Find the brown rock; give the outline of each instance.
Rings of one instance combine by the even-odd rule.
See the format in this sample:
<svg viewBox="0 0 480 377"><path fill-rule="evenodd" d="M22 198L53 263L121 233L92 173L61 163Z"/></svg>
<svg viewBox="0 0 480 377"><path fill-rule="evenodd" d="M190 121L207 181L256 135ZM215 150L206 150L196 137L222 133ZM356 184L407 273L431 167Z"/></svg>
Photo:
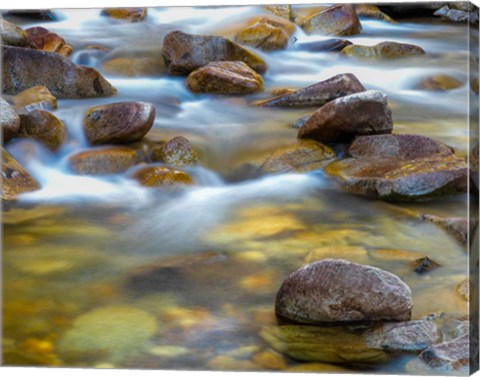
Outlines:
<svg viewBox="0 0 480 377"><path fill-rule="evenodd" d="M2 98L0 96L0 124L2 132L3 141L7 142L13 138L18 132L20 125L20 119L8 102L7 102Z"/></svg>
<svg viewBox="0 0 480 377"><path fill-rule="evenodd" d="M47 87L43 86L35 86L23 91L17 95L13 97L13 102L15 106L18 110L31 111L36 109L49 110L53 110L57 108L57 100L50 92Z"/></svg>
<svg viewBox="0 0 480 377"><path fill-rule="evenodd" d="M163 44L163 54L165 62L170 74L177 75L187 75L192 71L211 62L220 61L243 61L257 72L262 73L266 71L267 67L264 61L260 58L246 49L227 39L219 36L208 36L188 34L180 31L174 31L166 35Z"/></svg>
<svg viewBox="0 0 480 377"><path fill-rule="evenodd" d="M180 185L188 185L193 184L192 178L185 172L164 167L153 167L149 166L149 167L142 168L136 171L133 177L135 179L144 186L157 188L164 187L168 187Z"/></svg>
<svg viewBox="0 0 480 377"><path fill-rule="evenodd" d="M150 157L153 162L162 162L175 167L189 166L197 164L197 156L190 143L186 138L179 136L170 140L166 143L152 149Z"/></svg>
<svg viewBox="0 0 480 377"><path fill-rule="evenodd" d="M273 98L256 102L253 105L268 107L292 107L296 108L307 107L321 106L337 98L356 93L365 91L366 90L356 77L352 74L348 73L346 74L340 74L305 88Z"/></svg>
<svg viewBox="0 0 480 377"><path fill-rule="evenodd" d="M116 146L114 147L105 147L96 149L92 149L76 153L69 157L69 165L71 170L78 174L85 175L100 175L115 174L124 172L137 163L137 155L135 150L133 149L121 146Z"/></svg>
<svg viewBox="0 0 480 377"><path fill-rule="evenodd" d="M120 58L122 57L109 60L102 63L102 71L110 75L117 76L133 77L154 76L162 75L165 71L165 67L162 60L148 57L136 58Z"/></svg>
<svg viewBox="0 0 480 377"><path fill-rule="evenodd" d="M155 117L155 108L153 104L142 102L120 102L94 107L88 110L84 117L83 124L84 129L88 142L93 145L104 144L122 144L134 142L140 140L152 128Z"/></svg>
<svg viewBox="0 0 480 377"><path fill-rule="evenodd" d="M413 45L386 41L373 46L369 46L353 45L345 47L341 52L347 55L356 58L373 59L377 58L380 59L393 59L414 56L424 55L425 51L420 47Z"/></svg>
<svg viewBox="0 0 480 377"><path fill-rule="evenodd" d="M20 126L18 134L18 137L33 139L41 143L54 152L58 150L64 143L67 137L67 131L65 125L53 114L45 110L34 110L28 113L20 114Z"/></svg>
<svg viewBox="0 0 480 377"><path fill-rule="evenodd" d="M323 142L335 142L350 141L356 136L361 135L382 134L391 133L393 128L393 123L391 111L388 105L386 95L378 91L371 90L350 95L336 99L328 103L313 113L300 129L298 133L298 138L313 138Z"/></svg>
<svg viewBox="0 0 480 377"><path fill-rule="evenodd" d="M336 161L326 167L325 172L335 178L346 191L361 195L376 197L386 200L400 201L405 200L424 200L451 194L465 192L467 188L467 167L464 161L453 154L453 150L444 144L423 136L413 135L378 135L357 137L350 147L349 152L352 158Z"/></svg>
<svg viewBox="0 0 480 377"><path fill-rule="evenodd" d="M470 86L472 91L478 96L479 92L479 77L475 77L471 79Z"/></svg>
<svg viewBox="0 0 480 377"><path fill-rule="evenodd" d="M289 275L278 292L275 305L276 312L279 317L306 324L363 321L405 321L410 319L412 306L411 289L398 277L393 274L374 267L357 264L343 260L325 259L305 266Z"/></svg>
<svg viewBox="0 0 480 377"><path fill-rule="evenodd" d="M331 39L325 40L312 42L300 43L293 45L302 50L310 51L315 52L335 52L343 50L346 46L352 45L352 42L343 39L339 39L333 38L335 39Z"/></svg>
<svg viewBox="0 0 480 377"><path fill-rule="evenodd" d="M194 71L188 76L187 81L188 88L192 91L197 93L234 94L247 94L257 92L263 90L263 81L262 77L243 62L239 61L234 61L230 62L213 62Z"/></svg>
<svg viewBox="0 0 480 377"><path fill-rule="evenodd" d="M61 55L70 56L73 51L72 46L66 44L65 40L57 34L49 31L48 29L41 27L34 27L26 30L29 40L34 44L37 49L49 52L55 52Z"/></svg>
<svg viewBox="0 0 480 377"><path fill-rule="evenodd" d="M137 7L135 8L107 8L102 10L101 15L104 16L119 20L123 20L131 22L138 22L143 21L147 14L147 8Z"/></svg>
<svg viewBox="0 0 480 377"><path fill-rule="evenodd" d="M28 172L13 158L9 152L2 148L2 180L1 191L2 201L14 200L19 194L32 191L38 190L40 187L34 178L32 178Z"/></svg>
<svg viewBox="0 0 480 377"><path fill-rule="evenodd" d="M30 47L30 42L27 33L22 29L16 25L12 23L7 21L0 16L0 38L3 46L4 45L23 47Z"/></svg>
<svg viewBox="0 0 480 377"><path fill-rule="evenodd" d="M68 59L58 54L30 49L4 46L3 51L3 68L2 72L3 84L3 92L7 94L16 94L33 86L42 85L47 87L53 95L59 98L79 98L108 96L112 95L117 91L94 69L89 67L77 66Z"/></svg>
<svg viewBox="0 0 480 377"><path fill-rule="evenodd" d="M265 9L275 15L275 16L289 20L291 19L291 5L286 5L281 4L277 5L268 5L264 6Z"/></svg>
<svg viewBox="0 0 480 377"><path fill-rule="evenodd" d="M236 34L235 41L241 44L245 44L266 51L280 50L286 48L289 42L289 38L293 33L295 26L285 25L285 22L281 22L268 18L264 17L257 20L254 24L250 25L245 29Z"/></svg>
<svg viewBox="0 0 480 377"><path fill-rule="evenodd" d="M357 15L353 6L349 4L344 4L340 5L335 5L320 12L312 15L306 19L303 27L306 32L312 34L331 34L339 36L353 35L361 33L362 27Z"/></svg>
<svg viewBox="0 0 480 377"><path fill-rule="evenodd" d="M372 4L355 4L354 6L357 14L361 19L363 17L366 18L376 19L392 23L396 23L392 18L383 12L376 6Z"/></svg>
<svg viewBox="0 0 480 377"><path fill-rule="evenodd" d="M457 286L456 291L464 300L468 302L470 297L470 278L469 280L468 278L464 280Z"/></svg>
<svg viewBox="0 0 480 377"><path fill-rule="evenodd" d="M418 357L432 368L441 368L442 370L450 372L459 370L463 368L468 368L470 360L470 336L467 334L453 340L435 345L422 352Z"/></svg>
<svg viewBox="0 0 480 377"><path fill-rule="evenodd" d="M431 76L424 79L417 85L417 88L428 91L446 91L459 88L459 87L464 86L462 82L451 76L442 74Z"/></svg>

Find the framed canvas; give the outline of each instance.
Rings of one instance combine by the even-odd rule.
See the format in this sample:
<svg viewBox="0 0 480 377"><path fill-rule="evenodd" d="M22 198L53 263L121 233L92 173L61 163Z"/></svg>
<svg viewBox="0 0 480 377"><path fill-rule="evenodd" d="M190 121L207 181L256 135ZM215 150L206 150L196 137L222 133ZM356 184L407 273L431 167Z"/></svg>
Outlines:
<svg viewBox="0 0 480 377"><path fill-rule="evenodd" d="M12 367L102 368L162 370L417 375L469 375L478 370L478 133L479 121L478 80L479 8L471 2L339 3L222 5L60 9L18 10L13 3L1 11L1 80L0 119L2 136L2 365Z"/></svg>

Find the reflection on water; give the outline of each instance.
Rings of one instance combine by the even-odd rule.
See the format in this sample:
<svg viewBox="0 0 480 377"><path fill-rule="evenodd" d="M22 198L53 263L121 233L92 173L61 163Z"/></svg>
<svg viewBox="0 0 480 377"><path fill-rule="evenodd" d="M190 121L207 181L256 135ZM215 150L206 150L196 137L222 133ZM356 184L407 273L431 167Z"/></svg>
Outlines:
<svg viewBox="0 0 480 377"><path fill-rule="evenodd" d="M339 191L319 172L303 175L282 175L234 184L225 181L231 168L292 142L297 136L288 125L311 110L260 109L246 106L249 102L265 97L272 88L299 88L344 72L353 72L368 89L380 89L389 95L397 133L423 134L453 145L461 156L466 154L468 133L466 121L468 84L447 94L412 90L412 84L425 75L439 72L451 74L467 82L467 42L465 26L416 22L389 24L378 21L365 21L363 34L350 40L370 46L385 39L421 45L427 52L425 58L391 62L354 62L334 54L303 52L293 49L266 54L260 53L270 67L265 77L266 93L242 97L195 95L188 92L181 77L125 79L106 76L119 91L112 99L61 100L55 113L69 128L69 141L54 158L41 151L35 160L23 161L45 189L24 196L17 207L4 214L4 361L9 364L236 370L298 370L297 362L272 351L258 334L263 327L276 323L273 310L275 293L287 275L307 262L311 256L332 256L332 248L354 247L357 252L340 254L342 258L379 267L397 274L413 289L414 319L440 311L459 318L467 314L467 305L455 291L458 284L468 276L466 253L458 242L438 226L413 218L401 208L440 215L467 216L466 196L431 203L399 206L350 196ZM87 146L81 130L81 117L90 106L125 100L149 101L157 106L157 120L148 138L155 141L182 134L191 140L201 157L202 167L191 169L200 184L175 193L153 193L121 177L102 179L67 175L64 162L71 153ZM102 45L124 54L135 48L159 53L164 35L171 30L229 35L234 25L265 11L260 7L236 7L228 8L151 8L145 22L127 26L99 17L100 10L63 10L64 20L43 25L63 36L75 48L74 61L85 60L100 70L100 63L88 45ZM369 369L376 372L405 373L405 364L415 356L406 355ZM413 272L411 260L427 255L442 266L433 272L422 275ZM359 366L316 365L316 371L359 370ZM317 41L326 37L308 36L297 30L298 42ZM8 147L21 160L21 144Z"/></svg>

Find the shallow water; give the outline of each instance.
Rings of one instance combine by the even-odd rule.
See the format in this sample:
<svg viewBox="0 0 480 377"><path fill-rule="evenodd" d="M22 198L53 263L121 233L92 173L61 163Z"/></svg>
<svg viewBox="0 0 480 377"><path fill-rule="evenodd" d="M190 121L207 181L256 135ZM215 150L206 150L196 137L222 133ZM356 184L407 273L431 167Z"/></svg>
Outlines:
<svg viewBox="0 0 480 377"><path fill-rule="evenodd" d="M456 293L456 286L468 276L468 258L463 246L438 226L411 217L403 208L443 216L467 217L467 199L465 195L422 204L387 204L344 194L320 172L272 176L239 183L228 183L225 178L234 167L295 141L296 134L289 124L312 110L261 109L245 106L251 101L266 97L272 88L300 88L344 72L353 72L368 89L378 89L388 94L395 122L394 133L424 134L453 146L459 155L466 155L468 144L468 27L417 19L396 24L363 20L363 34L349 38L352 42L370 45L385 40L417 44L427 51L426 57L389 62L357 62L332 54L288 50L266 54L258 51L268 64L264 94L236 97L191 94L184 86L184 78L170 77L128 79L105 76L119 91L114 97L100 99L60 100L55 114L69 127L69 141L54 157L40 150L34 160L22 154L22 143L11 143L8 148L42 184L43 190L22 196L19 205L4 214L4 360L7 364L194 369L274 370L294 366L298 362L278 355L282 368L255 361L255 355L270 348L258 335L262 327L276 323L273 307L276 292L287 275L306 263L308 253L330 247L356 246L365 252L339 257L379 267L397 274L413 289L414 320L439 311L458 318L468 314L468 305ZM180 135L187 137L199 153L201 166L189 170L199 183L175 193L152 192L121 176L105 179L75 176L66 172L65 160L71 153L87 147L81 128L82 116L90 106L126 100L147 101L156 104L157 112L154 128L146 137L154 141ZM150 8L146 21L128 26L100 17L100 10L61 10L64 20L57 22L26 24L22 27L42 25L61 35L75 49L72 60L100 69L101 53L85 48L93 44L115 49L110 54L159 54L164 34L177 29L193 33L231 36L237 24L265 12L260 6L217 8ZM467 84L450 92L423 92L412 89L420 78L433 73L450 73ZM410 254L403 260L385 256L380 250L398 249L433 259L442 267L421 276L412 271ZM401 374L414 355L402 355L385 364L370 366L368 371ZM295 35L299 42L327 39L321 36L308 36L298 29ZM98 322L114 324L107 332L116 343L108 343ZM122 318L125 311L131 319L126 325ZM346 371L362 368L346 364ZM151 318L155 326L145 325Z"/></svg>

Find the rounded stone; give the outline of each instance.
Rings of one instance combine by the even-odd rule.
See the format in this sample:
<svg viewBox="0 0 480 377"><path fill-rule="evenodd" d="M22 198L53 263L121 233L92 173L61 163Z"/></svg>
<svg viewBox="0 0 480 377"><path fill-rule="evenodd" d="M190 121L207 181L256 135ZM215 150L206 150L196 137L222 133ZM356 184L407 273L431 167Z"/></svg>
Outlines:
<svg viewBox="0 0 480 377"><path fill-rule="evenodd" d="M3 138L4 142L11 140L18 132L20 125L20 119L10 104L0 97L0 124L2 131Z"/></svg>
<svg viewBox="0 0 480 377"><path fill-rule="evenodd" d="M137 155L135 150L127 147L119 146L82 151L70 156L69 161L69 166L75 173L83 175L101 175L121 173L127 170L135 164L137 160Z"/></svg>
<svg viewBox="0 0 480 377"><path fill-rule="evenodd" d="M67 132L66 127L63 122L58 119L55 115L45 110L41 110L37 109L25 114L20 114L20 126L18 134L19 137L33 139L41 143L54 152L58 150L63 144L67 138Z"/></svg>

